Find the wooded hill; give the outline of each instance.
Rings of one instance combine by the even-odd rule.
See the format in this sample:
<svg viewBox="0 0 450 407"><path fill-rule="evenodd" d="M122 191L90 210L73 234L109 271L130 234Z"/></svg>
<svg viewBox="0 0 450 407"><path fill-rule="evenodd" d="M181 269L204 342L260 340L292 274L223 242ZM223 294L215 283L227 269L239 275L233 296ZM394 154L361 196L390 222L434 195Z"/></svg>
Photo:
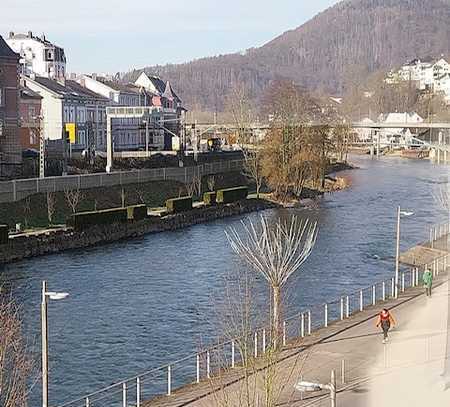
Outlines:
<svg viewBox="0 0 450 407"><path fill-rule="evenodd" d="M235 84L244 84L255 98L260 97L272 79L283 78L291 79L301 86L315 91L338 94L342 94L345 88L365 79L371 73L381 70L389 70L417 57L424 59L450 55L450 0L348 0L331 7L297 29L285 33L259 48L247 50L245 54L232 54L196 60L185 64L158 66L145 68L146 72L159 75L175 84L177 91L189 109L204 110L223 110L225 97ZM125 80L134 80L141 71L127 73Z"/></svg>

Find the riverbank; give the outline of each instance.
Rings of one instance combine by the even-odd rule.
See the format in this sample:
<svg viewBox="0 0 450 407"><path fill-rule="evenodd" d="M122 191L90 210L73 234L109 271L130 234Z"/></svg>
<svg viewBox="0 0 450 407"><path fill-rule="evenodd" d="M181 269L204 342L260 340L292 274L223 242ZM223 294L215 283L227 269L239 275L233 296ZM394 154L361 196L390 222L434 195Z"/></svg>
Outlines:
<svg viewBox="0 0 450 407"><path fill-rule="evenodd" d="M126 239L138 238L147 234L172 231L215 220L273 208L277 207L275 203L260 199L249 199L230 204L205 207L199 207L187 212L161 217L152 215L143 221L94 227L82 232L77 232L70 228L62 228L54 230L46 230L40 233L31 233L23 234L10 238L8 244L0 245L0 264L5 264L43 255L54 254L69 250L80 249L115 242Z"/></svg>

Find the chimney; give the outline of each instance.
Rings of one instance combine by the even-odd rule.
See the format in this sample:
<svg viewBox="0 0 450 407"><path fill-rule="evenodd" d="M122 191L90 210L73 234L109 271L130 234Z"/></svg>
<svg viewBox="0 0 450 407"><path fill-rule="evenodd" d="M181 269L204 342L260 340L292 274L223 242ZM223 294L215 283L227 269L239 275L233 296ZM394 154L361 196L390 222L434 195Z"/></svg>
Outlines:
<svg viewBox="0 0 450 407"><path fill-rule="evenodd" d="M14 36L14 32L10 31L9 33L9 37L11 40Z"/></svg>
<svg viewBox="0 0 450 407"><path fill-rule="evenodd" d="M28 36L29 38L33 38L33 34L32 31L28 31Z"/></svg>
<svg viewBox="0 0 450 407"><path fill-rule="evenodd" d="M65 87L66 85L66 78L64 77L60 77L55 80L61 85Z"/></svg>
<svg viewBox="0 0 450 407"><path fill-rule="evenodd" d="M35 80L36 78L36 76L34 72L33 71L30 75L30 79Z"/></svg>
<svg viewBox="0 0 450 407"><path fill-rule="evenodd" d="M97 80L97 74L96 73L92 73L91 76L91 77L93 80Z"/></svg>

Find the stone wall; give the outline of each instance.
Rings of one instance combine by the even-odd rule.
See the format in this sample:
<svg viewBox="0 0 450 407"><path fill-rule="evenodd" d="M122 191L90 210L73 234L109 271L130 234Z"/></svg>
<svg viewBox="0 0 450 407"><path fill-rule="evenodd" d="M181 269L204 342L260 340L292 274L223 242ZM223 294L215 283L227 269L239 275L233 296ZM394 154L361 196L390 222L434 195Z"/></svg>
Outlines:
<svg viewBox="0 0 450 407"><path fill-rule="evenodd" d="M51 232L43 235L32 235L10 238L8 244L0 245L0 264L8 263L32 257L58 253L67 250L80 249L137 237L152 233L171 231L214 220L267 209L275 207L273 203L263 200L250 199L227 205L223 205L200 208L184 213L168 216L163 218L151 217L143 221L92 228L82 232L76 232L70 229Z"/></svg>

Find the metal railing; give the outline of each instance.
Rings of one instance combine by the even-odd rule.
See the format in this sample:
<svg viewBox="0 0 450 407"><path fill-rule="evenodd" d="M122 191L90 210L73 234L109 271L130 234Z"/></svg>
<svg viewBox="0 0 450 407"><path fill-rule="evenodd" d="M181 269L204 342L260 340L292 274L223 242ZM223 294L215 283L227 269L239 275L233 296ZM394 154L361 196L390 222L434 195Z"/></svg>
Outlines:
<svg viewBox="0 0 450 407"><path fill-rule="evenodd" d="M94 188L126 185L165 180L173 180L185 183L191 182L195 176L212 175L225 172L236 171L240 171L243 167L243 160L223 160L190 167L173 167L150 169L140 169L129 171L121 171L109 173L101 173L28 179L19 179L11 181L0 182L0 203L13 202L18 201L34 194L52 192L62 192L68 189L87 189Z"/></svg>
<svg viewBox="0 0 450 407"><path fill-rule="evenodd" d="M237 367L243 360L238 348L239 339L232 339L157 368L145 372L75 400L56 406L60 407L104 407L108 406L141 407L143 400L147 401L158 396L171 395L174 389L190 384L199 383L203 380L211 378L220 371ZM358 313L395 297L395 278L391 278L341 296L336 300L312 307L284 320L282 324L282 343L284 347L289 343L309 336L319 329L326 328L333 323L347 319ZM444 255L430 263L400 273L399 286L399 292L404 293L407 289L419 286L425 269L430 269L435 277L447 270L448 260L448 255ZM248 354L256 358L265 352L270 344L270 331L265 328L257 328L249 337L249 349ZM444 236L444 231L450 231L449 222L432 228L437 231L431 241L431 245Z"/></svg>

